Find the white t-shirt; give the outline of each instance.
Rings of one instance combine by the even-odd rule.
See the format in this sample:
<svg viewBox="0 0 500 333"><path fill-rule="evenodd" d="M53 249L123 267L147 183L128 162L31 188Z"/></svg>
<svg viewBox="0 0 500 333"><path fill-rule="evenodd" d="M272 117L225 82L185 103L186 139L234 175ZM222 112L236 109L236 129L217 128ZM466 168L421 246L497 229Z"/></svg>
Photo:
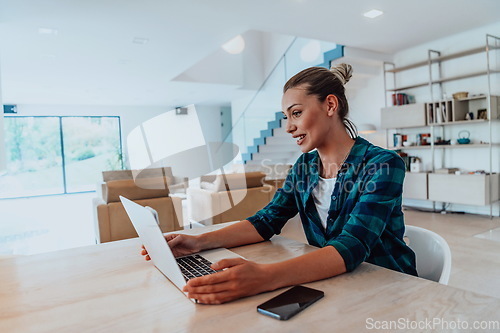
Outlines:
<svg viewBox="0 0 500 333"><path fill-rule="evenodd" d="M324 229L326 229L328 213L331 203L331 196L335 186L336 181L336 177L327 179L319 177L319 181L317 185L312 192L313 197L315 205L322 223Z"/></svg>

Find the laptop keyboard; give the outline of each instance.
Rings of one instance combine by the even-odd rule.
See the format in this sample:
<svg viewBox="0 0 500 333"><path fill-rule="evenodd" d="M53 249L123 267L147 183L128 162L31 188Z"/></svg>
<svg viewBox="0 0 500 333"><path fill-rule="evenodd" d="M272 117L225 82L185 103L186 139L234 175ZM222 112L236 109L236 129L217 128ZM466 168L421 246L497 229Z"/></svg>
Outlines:
<svg viewBox="0 0 500 333"><path fill-rule="evenodd" d="M187 257L176 258L176 260L186 281L193 278L197 277L212 274L217 272L209 267L212 263L205 258L200 255L196 255L186 256Z"/></svg>

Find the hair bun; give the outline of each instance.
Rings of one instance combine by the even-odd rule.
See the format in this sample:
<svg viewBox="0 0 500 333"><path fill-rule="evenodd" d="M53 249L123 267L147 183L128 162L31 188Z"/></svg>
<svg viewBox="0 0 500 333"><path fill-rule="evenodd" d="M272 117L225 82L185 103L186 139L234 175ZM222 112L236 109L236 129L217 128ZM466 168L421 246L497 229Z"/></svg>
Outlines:
<svg viewBox="0 0 500 333"><path fill-rule="evenodd" d="M330 67L330 72L336 76L340 81L344 86L349 81L352 76L352 71L353 73L352 67L351 65L343 63L340 64L335 66Z"/></svg>

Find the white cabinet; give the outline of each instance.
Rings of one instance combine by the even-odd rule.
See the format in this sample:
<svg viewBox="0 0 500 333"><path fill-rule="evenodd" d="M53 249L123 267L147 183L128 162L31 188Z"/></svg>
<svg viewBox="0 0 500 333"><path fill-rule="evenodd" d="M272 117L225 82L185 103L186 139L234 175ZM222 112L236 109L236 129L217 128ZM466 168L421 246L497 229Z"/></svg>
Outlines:
<svg viewBox="0 0 500 333"><path fill-rule="evenodd" d="M427 173L415 173L407 172L405 176L403 187L403 197L406 199L413 199L428 200L428 180Z"/></svg>
<svg viewBox="0 0 500 333"><path fill-rule="evenodd" d="M7 151L5 150L4 131L4 121L3 108L0 113L0 176L5 173L7 168L6 165L6 154L3 152ZM0 102L1 102L1 98L0 97Z"/></svg>
<svg viewBox="0 0 500 333"><path fill-rule="evenodd" d="M445 202L469 205L487 205L499 199L499 174L488 175L482 174L465 175L443 174L428 174L429 184L429 199L435 201ZM492 188L490 198L490 185Z"/></svg>
<svg viewBox="0 0 500 333"><path fill-rule="evenodd" d="M410 104L383 108L381 112L381 120L382 128L386 129L393 128L397 128L418 127L427 125L426 118L426 103L417 103L415 104Z"/></svg>

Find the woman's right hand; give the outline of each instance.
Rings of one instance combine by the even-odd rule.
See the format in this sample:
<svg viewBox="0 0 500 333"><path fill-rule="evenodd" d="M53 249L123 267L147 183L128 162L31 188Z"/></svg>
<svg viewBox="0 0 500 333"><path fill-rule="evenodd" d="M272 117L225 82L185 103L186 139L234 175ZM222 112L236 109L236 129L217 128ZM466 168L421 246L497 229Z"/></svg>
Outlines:
<svg viewBox="0 0 500 333"><path fill-rule="evenodd" d="M175 257L183 256L188 255L199 252L201 250L200 241L198 236L187 235L183 234L167 234L165 238L169 246ZM146 248L142 245L141 253L147 261L151 260Z"/></svg>

